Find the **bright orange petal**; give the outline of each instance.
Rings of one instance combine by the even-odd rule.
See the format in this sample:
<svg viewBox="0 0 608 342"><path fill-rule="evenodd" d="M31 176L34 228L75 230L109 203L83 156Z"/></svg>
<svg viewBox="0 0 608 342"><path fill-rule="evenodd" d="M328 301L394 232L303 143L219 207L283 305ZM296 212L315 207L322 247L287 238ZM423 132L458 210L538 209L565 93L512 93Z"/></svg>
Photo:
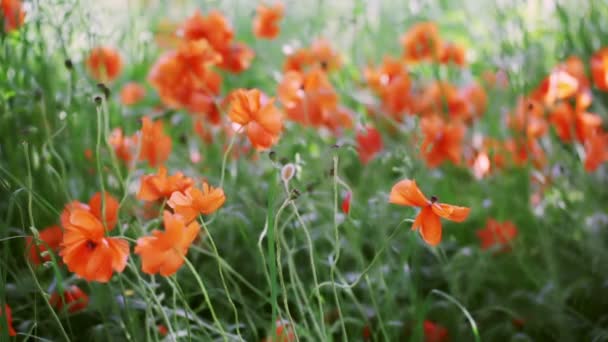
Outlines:
<svg viewBox="0 0 608 342"><path fill-rule="evenodd" d="M417 186L414 180L405 179L401 181L394 185L391 191L389 199L389 203L408 206L412 206L423 207L428 205L428 201Z"/></svg>
<svg viewBox="0 0 608 342"><path fill-rule="evenodd" d="M446 219L457 222L461 222L465 220L468 216L471 208L455 206L447 204L440 203L436 203L432 205L432 209L435 214Z"/></svg>
<svg viewBox="0 0 608 342"><path fill-rule="evenodd" d="M433 209L427 206L423 208L420 214L421 220L421 228L420 232L425 242L432 246L436 246L440 243L442 234L442 229L441 222L439 216L434 213Z"/></svg>

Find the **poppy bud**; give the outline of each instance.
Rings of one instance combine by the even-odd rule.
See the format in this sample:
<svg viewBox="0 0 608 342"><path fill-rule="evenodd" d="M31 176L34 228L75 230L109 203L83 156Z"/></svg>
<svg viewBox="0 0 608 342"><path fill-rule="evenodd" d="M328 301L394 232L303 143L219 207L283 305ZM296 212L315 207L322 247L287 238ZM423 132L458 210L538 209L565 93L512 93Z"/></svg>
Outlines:
<svg viewBox="0 0 608 342"><path fill-rule="evenodd" d="M287 163L281 170L281 179L285 182L289 182L291 178L295 175L296 171L296 168L294 164L290 163Z"/></svg>
<svg viewBox="0 0 608 342"><path fill-rule="evenodd" d="M291 193L290 199L291 198L293 200L297 199L301 194L299 190L294 188Z"/></svg>
<svg viewBox="0 0 608 342"><path fill-rule="evenodd" d="M66 59L64 62L65 67L69 70L73 69L73 63L70 59Z"/></svg>
<svg viewBox="0 0 608 342"><path fill-rule="evenodd" d="M342 209L343 213L348 215L350 211L351 199L351 192L347 192L343 200L342 205Z"/></svg>
<svg viewBox="0 0 608 342"><path fill-rule="evenodd" d="M101 96L96 96L95 95L94 100L97 105L101 105L102 100Z"/></svg>
<svg viewBox="0 0 608 342"><path fill-rule="evenodd" d="M276 152L274 151L270 151L268 155L270 160L274 162L275 160L276 162Z"/></svg>

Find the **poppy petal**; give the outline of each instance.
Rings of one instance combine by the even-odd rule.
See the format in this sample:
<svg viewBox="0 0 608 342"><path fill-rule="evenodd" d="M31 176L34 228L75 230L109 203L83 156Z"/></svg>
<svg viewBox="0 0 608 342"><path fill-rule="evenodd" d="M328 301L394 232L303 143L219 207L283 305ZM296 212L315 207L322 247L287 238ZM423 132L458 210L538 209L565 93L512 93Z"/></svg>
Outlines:
<svg viewBox="0 0 608 342"><path fill-rule="evenodd" d="M457 222L461 222L465 220L468 216L471 208L450 205L441 203L436 203L432 205L432 209L435 214L446 219Z"/></svg>
<svg viewBox="0 0 608 342"><path fill-rule="evenodd" d="M436 246L440 243L442 235L442 228L440 218L430 207L426 207L422 209L420 214L422 223L420 232L422 237L425 242L432 246Z"/></svg>
<svg viewBox="0 0 608 342"><path fill-rule="evenodd" d="M390 193L389 202L395 204L399 205L412 206L423 207L428 205L428 201L417 186L415 181L408 179L404 179L393 186Z"/></svg>

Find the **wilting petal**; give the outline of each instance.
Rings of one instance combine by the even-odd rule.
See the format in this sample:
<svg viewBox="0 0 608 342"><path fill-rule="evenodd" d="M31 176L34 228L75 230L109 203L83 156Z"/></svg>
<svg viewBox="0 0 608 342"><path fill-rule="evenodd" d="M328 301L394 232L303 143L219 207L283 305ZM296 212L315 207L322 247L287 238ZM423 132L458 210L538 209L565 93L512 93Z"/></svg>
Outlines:
<svg viewBox="0 0 608 342"><path fill-rule="evenodd" d="M432 205L432 209L435 214L446 219L457 222L461 222L465 220L468 216L471 208L455 206L447 204L440 203L436 203Z"/></svg>
<svg viewBox="0 0 608 342"><path fill-rule="evenodd" d="M423 207L429 204L428 200L425 197L417 186L414 180L405 179L401 181L394 185L391 191L389 198L389 203L408 206L412 206Z"/></svg>

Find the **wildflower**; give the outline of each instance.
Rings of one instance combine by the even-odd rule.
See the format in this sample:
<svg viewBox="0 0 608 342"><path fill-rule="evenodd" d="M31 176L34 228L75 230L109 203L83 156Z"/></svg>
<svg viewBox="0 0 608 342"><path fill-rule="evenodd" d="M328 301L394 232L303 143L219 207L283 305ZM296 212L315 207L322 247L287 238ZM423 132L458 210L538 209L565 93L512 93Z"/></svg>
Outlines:
<svg viewBox="0 0 608 342"><path fill-rule="evenodd" d="M226 17L219 11L210 11L207 16L203 16L198 10L194 15L187 19L182 26L183 36L186 40L193 40L206 39L215 51L225 51L232 41L234 34L232 27Z"/></svg>
<svg viewBox="0 0 608 342"><path fill-rule="evenodd" d="M360 160L362 164L366 164L374 158L383 148L383 144L382 137L377 129L371 126L367 126L357 132L356 138L357 144L357 150Z"/></svg>
<svg viewBox="0 0 608 342"><path fill-rule="evenodd" d="M495 247L499 247L503 251L509 250L509 245L513 239L518 235L518 231L514 224L511 221L499 222L493 219L488 219L485 228L477 231L476 233L480 241L481 248L485 250Z"/></svg>
<svg viewBox="0 0 608 342"><path fill-rule="evenodd" d="M458 66L463 67L466 65L466 53L464 48L454 43L446 43L443 48L440 54L439 61L440 63L445 64L453 63Z"/></svg>
<svg viewBox="0 0 608 342"><path fill-rule="evenodd" d="M438 245L441 240L442 229L440 217L457 222L462 222L469 216L470 208L439 203L437 197L434 196L429 200L425 197L417 186L414 180L404 179L393 186L389 198L389 202L394 204L406 206L413 206L421 208L412 226L414 230L420 228L421 236L429 245L434 246Z"/></svg>
<svg viewBox="0 0 608 342"><path fill-rule="evenodd" d="M591 58L591 70L594 83L596 87L600 90L604 91L608 91L608 47L604 47L594 53Z"/></svg>
<svg viewBox="0 0 608 342"><path fill-rule="evenodd" d="M313 63L317 63L319 68L324 71L331 71L339 69L341 65L341 58L339 54L332 48L329 41L321 38L316 40L311 44L310 51L313 59Z"/></svg>
<svg viewBox="0 0 608 342"><path fill-rule="evenodd" d="M114 149L114 151L117 157L127 163L130 163L133 159L136 148L137 142L137 136L124 136L123 132L121 128L115 128L111 133L109 139L109 143Z"/></svg>
<svg viewBox="0 0 608 342"><path fill-rule="evenodd" d="M200 226L195 220L187 225L182 216L165 211L163 216L163 220L165 231L163 232L157 230L153 231L151 236L142 237L137 240L137 245L134 252L142 258L142 271L147 274L155 274L159 273L163 276L170 276L176 273L183 264L186 255L191 244L198 235L200 231Z"/></svg>
<svg viewBox="0 0 608 342"><path fill-rule="evenodd" d="M278 36L280 29L278 23L283 17L284 9L284 5L279 2L273 6L259 5L257 9L257 15L253 23L253 31L255 36L259 38L272 39L276 38Z"/></svg>
<svg viewBox="0 0 608 342"><path fill-rule="evenodd" d="M399 59L389 56L385 56L381 65L376 68L369 67L364 70L364 75L367 83L380 98L382 103L382 109L396 120L401 121L403 111L412 111L412 100L410 95L411 85L411 81L404 62Z"/></svg>
<svg viewBox="0 0 608 342"><path fill-rule="evenodd" d="M599 115L590 113L584 111L574 109L568 102L559 102L553 109L549 117L550 122L554 125L557 135L565 142L570 142L575 134L577 139L582 142L597 132L601 128L602 120Z"/></svg>
<svg viewBox="0 0 608 342"><path fill-rule="evenodd" d="M296 338L294 330L289 321L277 319L275 323L276 328L275 333L276 339L269 337L262 340L262 342L291 342L296 341Z"/></svg>
<svg viewBox="0 0 608 342"><path fill-rule="evenodd" d="M444 114L452 118L467 119L470 115L469 107L465 99L455 86L447 82L442 81L438 81L430 84L424 89L414 108L414 111L423 116L427 116Z"/></svg>
<svg viewBox="0 0 608 342"><path fill-rule="evenodd" d="M126 240L106 236L106 231L111 231L117 222L119 202L108 194L104 195L105 199L102 205L101 193L96 193L91 199L88 205L76 201L67 205L61 215L61 222L64 229L63 239L61 246L60 255L70 271L75 273L80 277L88 281L108 282L112 276L114 271L119 272L124 271L129 254L129 246ZM104 215L101 214L103 206L105 208Z"/></svg>
<svg viewBox="0 0 608 342"><path fill-rule="evenodd" d="M163 198L169 198L173 192L179 191L183 191L195 184L193 180L185 176L180 172L175 173L174 175L168 176L167 170L164 166L160 166L156 175L146 175L142 177L140 189L137 195L138 199L146 201L156 201Z"/></svg>
<svg viewBox="0 0 608 342"><path fill-rule="evenodd" d="M162 336L166 336L168 333L168 328L163 324L158 324L157 327L158 333Z"/></svg>
<svg viewBox="0 0 608 342"><path fill-rule="evenodd" d="M303 72L306 67L313 63L314 57L310 50L306 48L301 48L288 55L284 63L283 69L285 73L292 71Z"/></svg>
<svg viewBox="0 0 608 342"><path fill-rule="evenodd" d="M433 168L438 166L446 160L450 160L455 164L460 164L462 153L462 141L466 130L464 125L460 121L447 122L436 115L421 119L421 129L424 136L420 149L420 153L425 160L429 167Z"/></svg>
<svg viewBox="0 0 608 342"><path fill-rule="evenodd" d="M537 101L533 99L529 99L521 98L518 103L514 113L507 118L507 123L510 128L525 135L528 139L534 139L542 136L546 133L548 128L546 120L544 118L544 113L543 106Z"/></svg>
<svg viewBox="0 0 608 342"><path fill-rule="evenodd" d="M89 301L89 297L79 287L75 285L71 285L66 289L61 296L56 292L53 293L50 298L50 304L55 307L60 312L65 306L70 313L76 313L85 309L88 305Z"/></svg>
<svg viewBox="0 0 608 342"><path fill-rule="evenodd" d="M155 167L165 162L168 158L172 148L172 142L170 137L164 133L162 120L154 121L146 116L142 118L141 141L139 160L147 160L151 167Z"/></svg>
<svg viewBox="0 0 608 342"><path fill-rule="evenodd" d="M189 222L193 220L201 213L207 215L213 213L223 205L226 199L224 192L221 188L214 188L208 185L208 183L204 182L201 190L191 187L182 192L174 192L169 199L168 204L173 209L175 213L183 216L185 222Z"/></svg>
<svg viewBox="0 0 608 342"><path fill-rule="evenodd" d="M448 333L447 329L443 327L438 324L428 320L423 321L424 342L445 342L449 340Z"/></svg>
<svg viewBox="0 0 608 342"><path fill-rule="evenodd" d="M17 334L12 325L12 321L13 321L11 309L8 305L9 304L5 304L4 308L4 312L6 316L6 321L8 328L8 335L11 336L16 336L16 334ZM3 314L3 312L1 309L0 312L0 318Z"/></svg>
<svg viewBox="0 0 608 342"><path fill-rule="evenodd" d="M467 108L466 113L463 119L469 120L474 118L478 118L482 116L486 112L488 100L486 92L483 87L476 83L473 83L469 85L460 89L459 94L466 104Z"/></svg>
<svg viewBox="0 0 608 342"><path fill-rule="evenodd" d="M0 9L3 15L4 29L7 33L17 29L23 25L25 17L25 12L23 9L21 1L17 0L1 0Z"/></svg>
<svg viewBox="0 0 608 342"><path fill-rule="evenodd" d="M344 214L348 215L350 211L351 201L352 196L351 192L347 192L342 202L342 210Z"/></svg>
<svg viewBox="0 0 608 342"><path fill-rule="evenodd" d="M401 41L404 50L403 54L406 61L413 62L418 62L424 60L437 60L439 57L442 50L442 42L439 35L439 31L435 23L429 22L422 22L415 25L401 37Z"/></svg>
<svg viewBox="0 0 608 342"><path fill-rule="evenodd" d="M94 79L100 82L110 82L117 78L122 69L122 60L120 54L113 48L105 46L100 46L91 50L86 60L86 64L91 75Z"/></svg>
<svg viewBox="0 0 608 342"><path fill-rule="evenodd" d="M591 172L595 171L600 165L608 160L608 133L602 132L596 134L588 139L585 143L585 157L584 166L586 171Z"/></svg>
<svg viewBox="0 0 608 342"><path fill-rule="evenodd" d="M39 238L41 242L40 244L35 244L33 237L26 237L26 245L29 251L29 259L34 265L38 265L43 262L50 261L51 257L48 253L48 251L58 252L63 236L63 232L59 226L54 225L45 228L39 232Z"/></svg>
<svg viewBox="0 0 608 342"><path fill-rule="evenodd" d="M231 44L230 44L226 50L219 50L222 56L222 60L218 66L223 69L229 71L233 73L239 73L249 68L256 53L249 47L245 44L240 42L236 42Z"/></svg>
<svg viewBox="0 0 608 342"><path fill-rule="evenodd" d="M145 88L138 83L134 82L130 82L124 85L120 93L121 101L123 105L130 106L136 104L144 98L145 94Z"/></svg>
<svg viewBox="0 0 608 342"><path fill-rule="evenodd" d="M258 149L267 149L277 142L283 127L281 112L275 107L273 98L268 98L257 89L245 90L247 89L238 89L232 95L231 106L229 116L231 120L245 128L248 137L253 146Z"/></svg>

